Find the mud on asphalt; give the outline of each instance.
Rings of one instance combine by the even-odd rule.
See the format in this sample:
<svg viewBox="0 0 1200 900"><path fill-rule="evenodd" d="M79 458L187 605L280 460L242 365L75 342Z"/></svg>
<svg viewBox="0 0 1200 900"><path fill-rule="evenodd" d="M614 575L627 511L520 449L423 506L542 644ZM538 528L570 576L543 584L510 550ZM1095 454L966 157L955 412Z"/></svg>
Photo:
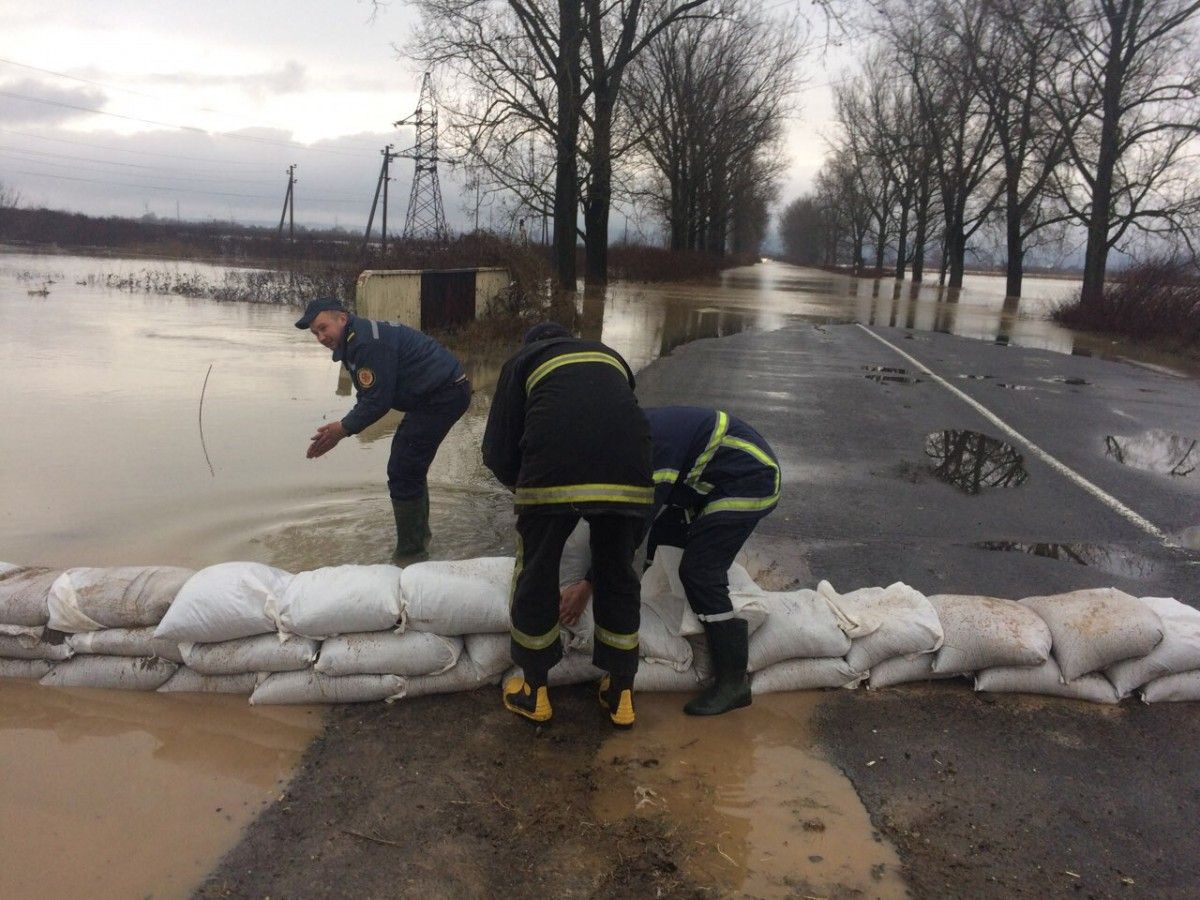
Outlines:
<svg viewBox="0 0 1200 900"><path fill-rule="evenodd" d="M555 722L543 730L516 718L501 708L497 689L408 700L393 705L373 704L331 708L325 733L310 746L290 786L257 821L196 892L197 897L331 897L354 896L489 897L695 897L712 895L680 875L681 855L689 845L685 825L660 816L632 816L607 826L596 821L591 805L598 782L596 750L612 729L597 706L592 685L555 691Z"/></svg>

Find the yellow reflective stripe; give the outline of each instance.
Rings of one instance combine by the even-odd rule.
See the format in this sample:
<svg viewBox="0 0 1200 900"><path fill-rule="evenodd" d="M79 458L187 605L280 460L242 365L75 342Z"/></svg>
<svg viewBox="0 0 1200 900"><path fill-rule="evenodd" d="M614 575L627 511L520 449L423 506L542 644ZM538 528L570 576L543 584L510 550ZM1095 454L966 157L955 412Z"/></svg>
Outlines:
<svg viewBox="0 0 1200 900"><path fill-rule="evenodd" d="M621 650L635 650L638 646L638 633L622 634L613 632L596 625L594 633L596 639L609 646Z"/></svg>
<svg viewBox="0 0 1200 900"><path fill-rule="evenodd" d="M761 448L750 442L740 438L727 436L721 439L721 446L737 449L744 451L755 457L758 461L771 468L778 468L777 463Z"/></svg>
<svg viewBox="0 0 1200 900"><path fill-rule="evenodd" d="M578 484L546 487L518 487L515 492L515 505L524 505L562 503L607 502L643 504L653 504L654 490L651 486L641 487L632 485L612 484Z"/></svg>
<svg viewBox="0 0 1200 900"><path fill-rule="evenodd" d="M556 624L550 631L540 636L531 636L521 631L514 626L510 627L510 633L513 639L521 646L531 650L541 650L550 646L558 640L560 635L560 626Z"/></svg>
<svg viewBox="0 0 1200 900"><path fill-rule="evenodd" d="M769 497L763 498L725 498L706 504L701 512L701 516L724 511L757 511L767 509L773 506L778 502L780 494L777 492Z"/></svg>
<svg viewBox="0 0 1200 900"><path fill-rule="evenodd" d="M672 469L661 469L653 471L653 479L656 484L669 483L674 483L678 478L679 474L678 470Z"/></svg>
<svg viewBox="0 0 1200 900"><path fill-rule="evenodd" d="M714 485L704 482L697 482L693 487L696 492L702 495L706 495L710 493L714 490Z"/></svg>
<svg viewBox="0 0 1200 900"><path fill-rule="evenodd" d="M614 366L628 381L628 373L624 365L612 355L598 351L588 351L564 354L551 358L536 368L526 380L526 394L532 391L535 385L553 370L565 365L580 363L603 363Z"/></svg>
<svg viewBox="0 0 1200 900"><path fill-rule="evenodd" d="M717 420L709 440L704 450L697 459L685 482L689 486L694 487L702 474L704 469L713 456L725 435L728 425L728 417L725 412L717 411Z"/></svg>

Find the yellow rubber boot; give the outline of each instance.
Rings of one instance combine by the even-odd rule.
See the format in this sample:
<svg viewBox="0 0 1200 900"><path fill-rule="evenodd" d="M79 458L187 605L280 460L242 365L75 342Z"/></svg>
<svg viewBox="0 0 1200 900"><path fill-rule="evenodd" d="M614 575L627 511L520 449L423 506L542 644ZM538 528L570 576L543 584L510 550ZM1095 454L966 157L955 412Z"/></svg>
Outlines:
<svg viewBox="0 0 1200 900"><path fill-rule="evenodd" d="M505 682L502 691L502 700L506 709L535 723L546 723L552 718L552 708L549 700L547 686L543 684L535 688L522 677L514 677Z"/></svg>
<svg viewBox="0 0 1200 900"><path fill-rule="evenodd" d="M610 720L614 727L621 729L630 729L634 724L636 718L633 701L632 679L624 679L624 683L620 685L614 685L612 677L606 674L602 678L599 684L599 701L601 706L608 711Z"/></svg>

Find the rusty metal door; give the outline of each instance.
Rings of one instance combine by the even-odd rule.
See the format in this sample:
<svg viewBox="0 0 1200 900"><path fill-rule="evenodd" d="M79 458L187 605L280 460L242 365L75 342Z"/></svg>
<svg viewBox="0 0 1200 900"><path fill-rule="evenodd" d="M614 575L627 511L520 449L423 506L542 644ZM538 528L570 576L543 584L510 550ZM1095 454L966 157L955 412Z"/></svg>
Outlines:
<svg viewBox="0 0 1200 900"><path fill-rule="evenodd" d="M423 271L421 277L421 329L450 327L473 321L475 312L476 273L474 269L465 270Z"/></svg>

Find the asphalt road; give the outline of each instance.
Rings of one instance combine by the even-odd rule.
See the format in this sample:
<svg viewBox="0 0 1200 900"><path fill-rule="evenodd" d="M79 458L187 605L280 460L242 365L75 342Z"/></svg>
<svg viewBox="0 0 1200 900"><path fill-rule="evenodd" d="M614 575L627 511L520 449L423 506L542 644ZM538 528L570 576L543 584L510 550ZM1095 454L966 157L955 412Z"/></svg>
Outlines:
<svg viewBox="0 0 1200 900"><path fill-rule="evenodd" d="M1125 363L998 345L944 334L846 325L795 325L773 332L752 332L689 344L641 371L638 392L643 405L690 404L720 407L752 423L771 443L783 464L784 486L782 504L758 529L803 583L827 578L839 591L901 580L927 593L960 592L1015 598L1110 584L1141 596L1168 594L1200 604L1200 553L1169 549L1186 529L1200 527L1200 469L1183 477L1138 470L1106 455L1106 436L1135 436L1152 429L1200 438L1200 383ZM973 430L1010 443L1021 456L1028 477L1017 486L983 487L973 495L932 475L927 436L949 429ZM994 422L872 335L877 335L926 366L1080 476L1173 538L1158 539L1006 434ZM980 544L1059 545L1059 559L1022 552L981 549ZM863 367L906 370L916 383L867 378L906 378L898 372L871 372Z"/></svg>

